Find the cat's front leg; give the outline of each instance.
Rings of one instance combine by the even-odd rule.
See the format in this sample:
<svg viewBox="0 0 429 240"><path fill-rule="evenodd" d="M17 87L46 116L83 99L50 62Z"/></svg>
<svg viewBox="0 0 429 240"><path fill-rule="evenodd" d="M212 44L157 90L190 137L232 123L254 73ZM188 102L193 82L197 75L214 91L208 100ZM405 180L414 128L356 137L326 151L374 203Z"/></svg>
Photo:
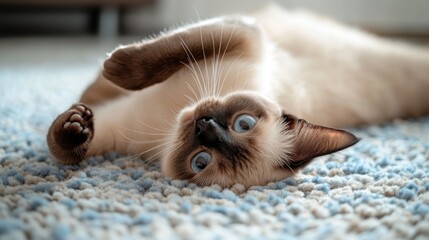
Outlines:
<svg viewBox="0 0 429 240"><path fill-rule="evenodd" d="M239 59L250 59L253 64L253 60L260 58L262 46L262 32L259 26L254 19L247 17L226 17L203 21L197 24L182 27L177 30L138 43L122 46L113 51L110 56L104 63L102 73L103 77L120 87L127 90L140 90L162 82L168 79L175 73L186 66L193 68L198 61L208 61L211 59L216 59L222 63L224 58ZM204 73L199 68L201 75ZM205 66L206 72L208 66Z"/></svg>
<svg viewBox="0 0 429 240"><path fill-rule="evenodd" d="M68 110L61 114L55 119L50 128L47 137L47 141L49 149L53 156L60 162L66 164L72 164L81 162L85 157L94 135L94 125L93 121L94 117L92 110L82 103L78 103L71 106Z"/></svg>

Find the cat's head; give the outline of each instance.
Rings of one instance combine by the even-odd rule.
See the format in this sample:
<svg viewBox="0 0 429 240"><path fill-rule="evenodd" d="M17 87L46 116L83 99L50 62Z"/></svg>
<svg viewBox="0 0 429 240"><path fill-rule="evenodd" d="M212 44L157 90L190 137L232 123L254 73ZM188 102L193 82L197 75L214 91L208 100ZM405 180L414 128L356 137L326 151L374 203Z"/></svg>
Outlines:
<svg viewBox="0 0 429 240"><path fill-rule="evenodd" d="M240 183L246 186L261 185L290 176L311 162L313 158L338 151L353 145L359 140L354 135L346 131L314 125L288 114L275 103L263 97L251 92L238 92L219 98L208 98L190 107L186 108L179 114L174 136L170 141L172 151L167 153L162 159L162 170L165 175L175 179L189 180L200 185L218 184L225 187Z"/></svg>

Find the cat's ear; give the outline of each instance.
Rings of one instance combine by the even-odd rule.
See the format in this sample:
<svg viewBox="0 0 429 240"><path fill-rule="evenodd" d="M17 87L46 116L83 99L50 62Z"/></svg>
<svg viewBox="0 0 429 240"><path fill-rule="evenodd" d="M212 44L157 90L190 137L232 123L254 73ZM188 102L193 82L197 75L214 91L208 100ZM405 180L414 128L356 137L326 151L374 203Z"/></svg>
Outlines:
<svg viewBox="0 0 429 240"><path fill-rule="evenodd" d="M204 58L237 56L244 57L251 55L257 51L261 38L259 29L252 19L244 17L231 17L227 18L219 18L205 21L162 34L155 38L138 43L122 46L113 51L110 56L104 63L102 74L107 79L121 87L130 90L139 90L164 81L187 64L198 61L205 59Z"/></svg>
<svg viewBox="0 0 429 240"><path fill-rule="evenodd" d="M289 114L283 114L283 121L285 124L286 130L293 135L293 143L294 147L289 160L285 165L285 167L296 169L306 166L313 158L339 151L349 147L357 143L360 139L351 133L346 131L312 124Z"/></svg>

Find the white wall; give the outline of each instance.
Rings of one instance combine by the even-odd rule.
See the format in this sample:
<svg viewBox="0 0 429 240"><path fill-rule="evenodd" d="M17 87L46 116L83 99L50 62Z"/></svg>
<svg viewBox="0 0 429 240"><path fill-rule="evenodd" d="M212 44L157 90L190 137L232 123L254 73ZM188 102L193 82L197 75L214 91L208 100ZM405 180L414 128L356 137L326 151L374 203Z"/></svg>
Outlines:
<svg viewBox="0 0 429 240"><path fill-rule="evenodd" d="M429 0L282 0L272 1L289 8L301 8L310 9L337 19L341 21L361 27L388 33L392 32L409 33L418 33L422 32L429 33ZM125 16L125 23L128 29L134 31L141 31L147 29L161 29L167 26L196 20L224 14L250 11L262 6L269 2L264 0L159 0L158 5L153 9L137 9L130 12Z"/></svg>

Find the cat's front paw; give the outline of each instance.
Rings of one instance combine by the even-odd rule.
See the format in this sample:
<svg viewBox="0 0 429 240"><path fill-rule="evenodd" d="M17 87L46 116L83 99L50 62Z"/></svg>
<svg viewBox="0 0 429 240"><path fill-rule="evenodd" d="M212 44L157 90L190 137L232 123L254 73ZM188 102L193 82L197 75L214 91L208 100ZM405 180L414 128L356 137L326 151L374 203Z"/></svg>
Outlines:
<svg viewBox="0 0 429 240"><path fill-rule="evenodd" d="M59 161L63 163L70 164L77 163L83 160L93 137L94 126L93 121L93 113L90 108L83 104L79 103L71 106L68 110L57 117L52 124L49 130L47 138L49 148L53 156Z"/></svg>

